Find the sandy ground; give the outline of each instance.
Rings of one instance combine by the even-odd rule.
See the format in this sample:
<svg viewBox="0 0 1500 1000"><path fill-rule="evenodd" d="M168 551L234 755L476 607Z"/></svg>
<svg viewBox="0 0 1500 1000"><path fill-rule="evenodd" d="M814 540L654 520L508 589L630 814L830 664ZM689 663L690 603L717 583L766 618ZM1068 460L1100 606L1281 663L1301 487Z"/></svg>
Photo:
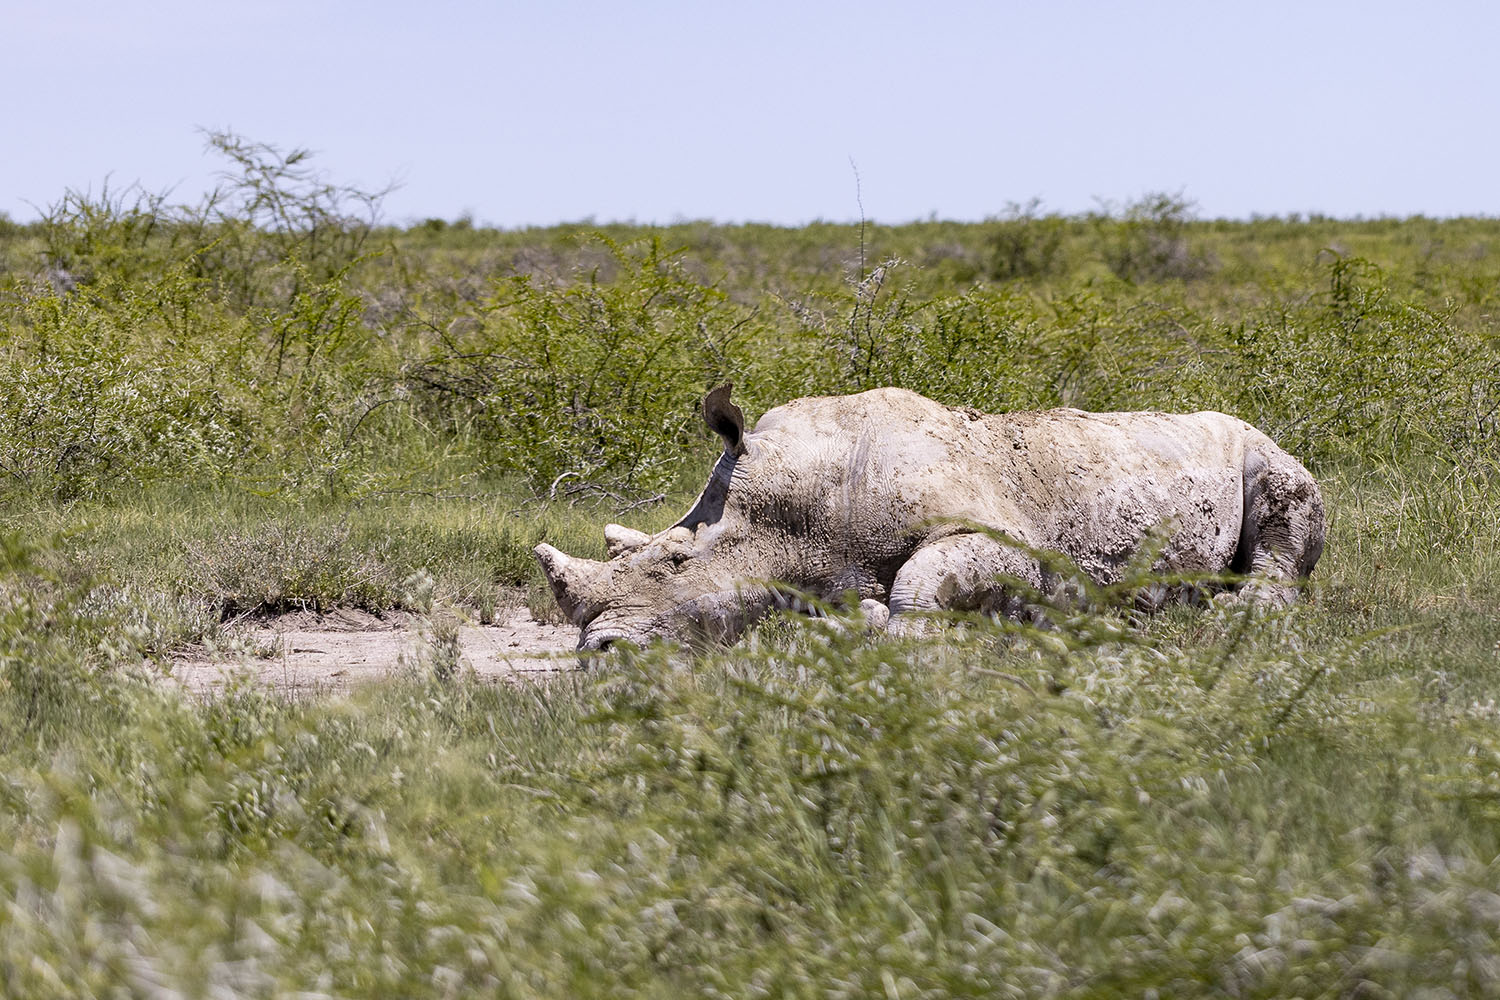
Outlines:
<svg viewBox="0 0 1500 1000"><path fill-rule="evenodd" d="M374 616L359 611L341 610L328 615L297 613L231 630L216 647L197 647L172 660L170 679L195 692L212 692L236 677L247 676L253 682L285 690L333 693L370 680L392 676L404 670L429 671L444 652L435 638L440 632L428 618L410 615ZM480 678L499 679L578 668L578 660L570 655L577 642L577 629L538 622L523 608L508 612L494 625L457 624L459 670L473 670Z"/></svg>

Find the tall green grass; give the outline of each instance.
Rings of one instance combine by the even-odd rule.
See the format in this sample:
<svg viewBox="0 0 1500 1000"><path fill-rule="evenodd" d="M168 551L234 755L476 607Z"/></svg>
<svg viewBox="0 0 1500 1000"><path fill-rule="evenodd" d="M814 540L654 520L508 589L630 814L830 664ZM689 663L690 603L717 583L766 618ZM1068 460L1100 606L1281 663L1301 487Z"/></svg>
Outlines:
<svg viewBox="0 0 1500 1000"><path fill-rule="evenodd" d="M668 995L765 991L780 994L1257 995L1441 988L1462 995L1495 989L1494 704L1434 697L1408 658L1434 648L1481 661L1489 650L1420 635L1393 656L1391 631L1333 627L1346 610L1321 601L1306 613L1264 618L1229 611L1167 614L1140 632L1082 617L1047 631L970 627L918 645L878 644L827 621L773 623L741 649L695 658L664 649L616 658L609 669L514 686L411 680L376 686L343 701L294 702L248 687L200 704L115 671L72 686L89 694L41 710L66 726L8 726L3 889L15 903L0 915L0 964L12 995L66 995L122 988L271 996L306 990L344 995ZM4 709L22 705L12 671Z"/></svg>

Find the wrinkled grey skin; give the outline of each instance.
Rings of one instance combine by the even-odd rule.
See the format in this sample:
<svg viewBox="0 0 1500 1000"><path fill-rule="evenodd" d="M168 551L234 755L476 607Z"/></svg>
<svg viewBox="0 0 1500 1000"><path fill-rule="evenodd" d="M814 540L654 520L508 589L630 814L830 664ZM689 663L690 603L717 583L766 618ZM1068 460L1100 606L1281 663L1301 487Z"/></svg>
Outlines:
<svg viewBox="0 0 1500 1000"><path fill-rule="evenodd" d="M1254 578L1221 598L1289 604L1323 551L1324 508L1316 482L1298 462L1245 422L1223 414L1091 413L1070 409L991 415L941 405L909 391L886 388L850 396L801 398L767 412L748 435L724 385L704 399L704 417L727 445L694 508L674 526L654 536L612 524L604 528L610 559L603 562L573 558L544 543L535 550L562 610L580 629L579 649L596 650L621 640L643 645L654 638L735 640L747 625L780 602L778 582L832 601L855 592L870 623L907 632L930 610L967 610L1022 616L1027 609L1002 577L1050 593L1060 581L1033 553L1062 552L1100 586L1115 583L1143 546L1165 542L1152 568L1166 574L1241 574Z"/></svg>

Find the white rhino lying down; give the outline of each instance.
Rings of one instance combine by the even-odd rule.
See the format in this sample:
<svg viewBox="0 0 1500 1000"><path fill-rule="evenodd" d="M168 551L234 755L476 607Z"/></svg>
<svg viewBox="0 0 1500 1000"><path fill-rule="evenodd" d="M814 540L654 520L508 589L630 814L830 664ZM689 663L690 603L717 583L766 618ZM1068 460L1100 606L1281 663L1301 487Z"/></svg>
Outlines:
<svg viewBox="0 0 1500 1000"><path fill-rule="evenodd" d="M786 594L773 581L830 600L856 591L870 620L908 628L914 612L944 609L1020 615L1016 579L1046 594L1060 581L1033 553L1061 552L1098 585L1112 585L1144 546L1164 543L1153 569L1164 574L1244 574L1240 596L1287 605L1320 556L1324 539L1324 508L1317 485L1305 468L1254 427L1225 414L1088 413L1073 409L991 415L941 405L912 392L888 387L850 396L802 398L768 411L749 434L726 384L704 398L704 420L725 440L725 450L694 508L674 526L655 535L607 524L608 562L573 558L544 543L535 550L562 611L581 629L579 649L596 650L615 642L702 636L731 641Z"/></svg>

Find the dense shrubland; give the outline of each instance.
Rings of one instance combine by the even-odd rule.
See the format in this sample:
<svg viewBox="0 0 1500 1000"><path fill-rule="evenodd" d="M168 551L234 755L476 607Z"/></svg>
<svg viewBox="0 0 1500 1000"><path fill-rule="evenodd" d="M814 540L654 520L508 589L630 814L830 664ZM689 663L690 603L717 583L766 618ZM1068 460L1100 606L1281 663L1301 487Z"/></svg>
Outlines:
<svg viewBox="0 0 1500 1000"><path fill-rule="evenodd" d="M1488 995L1500 993L1500 747L1496 441L1500 224L1490 220L1195 219L1181 196L1162 195L1072 218L1024 204L987 223L884 226L589 226L502 233L436 219L404 229L378 224L378 195L331 184L299 153L211 135L228 168L219 193L186 207L138 190L65 195L40 223L0 223L0 885L0 975L6 995L686 995ZM1223 409L1261 426L1320 476L1333 515L1327 553L1305 604L1281 616L1189 608L1137 619L1102 596L1092 610L1060 609L1050 630L972 621L921 643L870 641L830 620L771 620L731 651L648 650L542 685L492 688L424 666L344 700L298 702L247 686L200 704L153 682L178 644L220 638L224 621L299 607L492 614L497 603L542 600L528 551L541 538L597 556L604 519L660 528L685 504L716 450L695 412L703 390L727 378L750 415L794 396L895 384L985 410L1043 407Z"/></svg>

